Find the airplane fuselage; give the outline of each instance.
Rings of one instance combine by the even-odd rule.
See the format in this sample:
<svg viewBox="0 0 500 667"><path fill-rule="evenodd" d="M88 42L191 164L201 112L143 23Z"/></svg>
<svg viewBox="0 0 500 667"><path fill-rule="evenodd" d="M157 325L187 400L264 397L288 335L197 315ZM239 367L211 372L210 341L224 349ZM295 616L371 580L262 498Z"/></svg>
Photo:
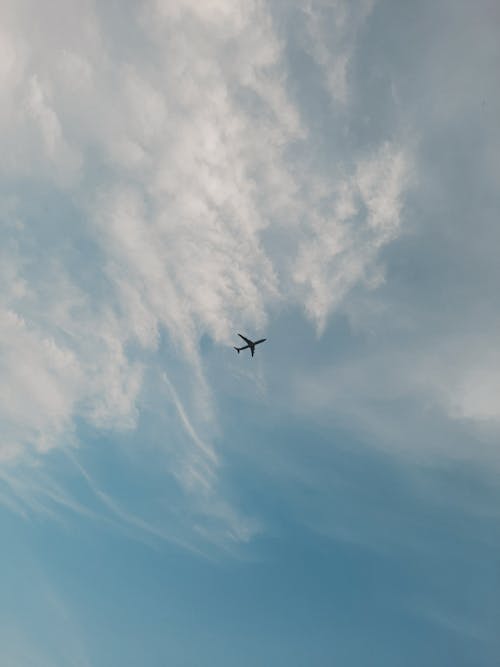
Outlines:
<svg viewBox="0 0 500 667"><path fill-rule="evenodd" d="M234 347L234 348L238 353L239 355L239 352L246 349L250 349L252 357L254 356L255 348L255 346L267 340L265 339L261 339L257 341L252 341L244 336L240 334L238 334L247 344L244 346L237 348L239 347Z"/></svg>

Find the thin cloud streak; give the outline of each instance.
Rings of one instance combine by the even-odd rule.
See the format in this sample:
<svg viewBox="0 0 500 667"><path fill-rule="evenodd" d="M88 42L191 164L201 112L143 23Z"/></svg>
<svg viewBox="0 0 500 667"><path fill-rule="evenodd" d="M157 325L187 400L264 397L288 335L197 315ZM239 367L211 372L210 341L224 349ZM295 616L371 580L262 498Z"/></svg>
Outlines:
<svg viewBox="0 0 500 667"><path fill-rule="evenodd" d="M124 509L116 499L98 487L98 485L78 459L73 454L69 458L85 480L92 493L96 496L105 508L110 511L113 516L119 520L116 526L121 527L125 525L138 529L140 533L134 532L129 536L144 541L142 533L170 543L187 550L200 556L204 556L203 552L190 543L177 537L162 527L155 525L136 515L128 510ZM144 542L151 547L151 541Z"/></svg>

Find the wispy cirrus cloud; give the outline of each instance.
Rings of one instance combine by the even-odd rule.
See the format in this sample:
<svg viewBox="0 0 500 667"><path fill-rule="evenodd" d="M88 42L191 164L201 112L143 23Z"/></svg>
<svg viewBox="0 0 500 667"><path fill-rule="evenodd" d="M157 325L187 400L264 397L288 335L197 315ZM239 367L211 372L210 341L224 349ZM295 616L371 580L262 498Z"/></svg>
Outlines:
<svg viewBox="0 0 500 667"><path fill-rule="evenodd" d="M311 1L304 4L302 9L306 20L306 29L303 41L306 52L310 53L320 69L326 90L332 102L342 107L349 102L349 68L353 54L356 48L358 32L372 11L375 4L375 0L363 0L353 3L342 1L333 3L315 2ZM335 35L335 39L331 39L332 30Z"/></svg>
<svg viewBox="0 0 500 667"><path fill-rule="evenodd" d="M1 446L2 458L14 460L33 448L39 453L75 442L75 422L80 418L100 429L135 429L148 367L161 348L163 334L184 361L194 388L181 398L176 374L166 369L171 382L170 397L186 430L186 461L197 459L201 449L196 427L215 420L213 398L200 353L200 339L204 334L225 345L236 325L262 329L277 304L298 304L321 332L330 314L357 284L374 286L379 282L378 251L398 236L412 157L395 137L322 167L307 139L313 129L288 88L289 68L285 47L267 3L144 2L129 8L131 23L124 27L113 9L100 9L89 3L57 3L44 13L35 3L4 3L2 13L5 59L1 78L5 102L0 120L5 197L3 234L10 244L1 307L3 362L7 380L0 407L6 434ZM350 12L335 20L349 59L354 47L355 27L368 16L368 9ZM226 522L230 509L213 496L209 507ZM342 73L339 102L345 111L348 74ZM310 6L309 38L320 26ZM196 486L191 465L182 483L186 488ZM319 54L319 65L328 69L327 59ZM65 27L54 35L53 22ZM212 461L209 475L218 474ZM215 456L213 443L205 448Z"/></svg>

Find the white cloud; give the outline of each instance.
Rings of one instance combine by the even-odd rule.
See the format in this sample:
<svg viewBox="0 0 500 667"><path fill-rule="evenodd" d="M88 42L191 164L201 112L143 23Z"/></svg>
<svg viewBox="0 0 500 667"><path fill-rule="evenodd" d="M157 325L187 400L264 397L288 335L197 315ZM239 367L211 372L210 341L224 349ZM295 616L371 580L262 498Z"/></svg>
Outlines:
<svg viewBox="0 0 500 667"><path fill-rule="evenodd" d="M312 207L310 225L312 232L299 246L299 253L294 275L295 282L306 287L303 297L306 309L321 332L332 309L339 305L351 289L361 281L376 287L381 278L376 263L379 249L398 236L401 223L402 198L408 186L410 171L409 161L399 148L384 145L375 156L360 160L357 164L353 174L346 178L340 178L326 189L326 203L330 210L324 215Z"/></svg>
<svg viewBox="0 0 500 667"><path fill-rule="evenodd" d="M432 350L427 350L415 372L419 384L431 391L435 398L451 418L470 420L498 426L500 422L500 352L496 336L492 338L486 332L467 334L461 332L450 336L443 340L435 341Z"/></svg>
<svg viewBox="0 0 500 667"><path fill-rule="evenodd" d="M308 128L287 88L287 59L267 4L259 2L185 2L157 0L129 7L133 36L92 3L56 2L48 10L35 2L3 3L0 18L6 38L2 43L6 55L0 74L5 102L0 118L0 145L14 198L22 194L20 210L6 209L6 237L14 238L2 301L2 356L5 381L0 407L6 430L1 446L2 458L13 457L33 446L39 453L71 441L76 416L104 428L132 428L136 420L146 354L155 355L162 330L188 363L198 388L193 401L173 389L172 399L186 431L186 461L197 460L201 443L215 456L213 446L198 437L197 425L211 416L211 398L198 345L203 333L224 344L238 325L263 328L275 303L299 303L319 329L354 285L377 283L377 251L398 235L409 161L403 148L392 142L367 153L357 152L348 163L311 168L315 161L307 142ZM42 261L30 242L35 216L25 200L31 197L36 208L39 193L34 184L71 209L57 230L32 236L48 244ZM365 10L338 24L343 48L330 75L340 98L347 104L345 71L356 26L367 15ZM237 540L253 531L238 528L234 512L217 494L212 484L211 512L229 523ZM72 265L68 249L87 244L77 267ZM197 479L200 490L217 468L211 464L210 475ZM318 62L328 68L324 43ZM22 225L12 233L14 217Z"/></svg>
<svg viewBox="0 0 500 667"><path fill-rule="evenodd" d="M3 433L2 455L10 455L18 445L34 444L39 451L46 451L56 445L60 437L70 426L76 387L79 381L79 364L72 352L58 347L53 340L41 337L40 332L30 330L25 321L11 311L5 310L0 313L1 344L3 355L3 381L0 396L2 421L8 428Z"/></svg>
<svg viewBox="0 0 500 667"><path fill-rule="evenodd" d="M115 321L95 318L87 311L77 313L82 319L71 323L72 311L76 310L72 302L64 304L44 303L48 311L43 315L50 320L50 326L24 318L12 310L0 305L0 341L3 382L0 392L0 413L3 424L1 458L12 458L24 449L32 447L41 453L73 440L73 419L77 414L84 415L97 426L126 428L134 425L135 417L134 403L140 384L140 367L126 359ZM64 295L59 292L56 297L60 298Z"/></svg>
<svg viewBox="0 0 500 667"><path fill-rule="evenodd" d="M73 154L63 136L61 125L58 117L50 103L47 91L43 89L37 76L33 75L29 81L26 99L26 111L29 119L33 121L40 134L41 146L48 161L55 163L62 175L70 174L79 167L80 160L78 154Z"/></svg>
<svg viewBox="0 0 500 667"><path fill-rule="evenodd" d="M356 38L359 30L373 9L374 0L359 0L355 2L348 2L344 0L337 0L333 2L318 2L313 0L305 4L303 10L305 14L307 31L304 40L305 47L322 71L325 87L330 96L333 104L344 106L349 102L349 67L357 42Z"/></svg>

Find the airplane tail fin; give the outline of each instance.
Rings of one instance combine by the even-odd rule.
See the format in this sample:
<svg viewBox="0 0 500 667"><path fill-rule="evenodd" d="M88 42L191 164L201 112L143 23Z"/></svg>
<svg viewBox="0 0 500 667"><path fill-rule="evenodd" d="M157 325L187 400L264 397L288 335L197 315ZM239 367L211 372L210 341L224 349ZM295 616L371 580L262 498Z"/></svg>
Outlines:
<svg viewBox="0 0 500 667"><path fill-rule="evenodd" d="M233 348L238 352L238 355L240 353L240 349L236 347Z"/></svg>

